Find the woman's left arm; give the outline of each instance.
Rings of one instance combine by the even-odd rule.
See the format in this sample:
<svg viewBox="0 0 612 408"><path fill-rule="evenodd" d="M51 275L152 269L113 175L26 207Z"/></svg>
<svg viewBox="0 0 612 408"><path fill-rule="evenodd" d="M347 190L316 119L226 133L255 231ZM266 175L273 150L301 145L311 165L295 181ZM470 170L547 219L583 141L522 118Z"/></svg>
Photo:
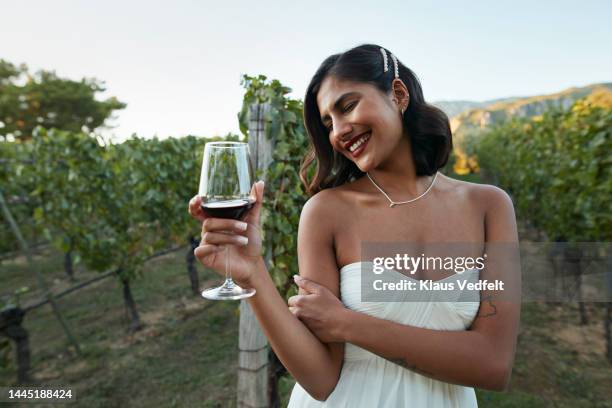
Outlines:
<svg viewBox="0 0 612 408"><path fill-rule="evenodd" d="M413 371L440 381L498 391L506 390L510 379L514 357L520 317L520 263L518 259L518 237L514 211L511 199L502 189L487 185L481 197L486 201L485 224L487 261L480 278L493 282L496 278L504 282L504 293L501 300L494 299L493 292L481 291L480 309L470 328L464 331L447 331L428 329L405 325L374 317L347 309L327 297L314 282L305 280L297 281L298 285L314 295L297 295L289 301L293 313L300 317L321 340L331 342L349 342Z"/></svg>

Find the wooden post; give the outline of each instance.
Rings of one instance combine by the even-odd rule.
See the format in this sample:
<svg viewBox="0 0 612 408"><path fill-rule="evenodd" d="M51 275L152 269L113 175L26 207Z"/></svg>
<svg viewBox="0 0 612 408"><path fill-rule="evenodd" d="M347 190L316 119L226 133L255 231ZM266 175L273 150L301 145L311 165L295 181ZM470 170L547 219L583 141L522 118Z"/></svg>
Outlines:
<svg viewBox="0 0 612 408"><path fill-rule="evenodd" d="M612 364L612 256L607 252L607 269L606 273L607 293L607 302L605 308L604 327L604 331L606 339L606 352L607 358L609 363Z"/></svg>
<svg viewBox="0 0 612 408"><path fill-rule="evenodd" d="M186 254L186 258L187 270L191 286L192 293L196 296L200 296L199 280L198 273L195 263L195 258L194 251L199 245L200 240L193 236L189 236L189 246L188 250Z"/></svg>
<svg viewBox="0 0 612 408"><path fill-rule="evenodd" d="M267 340L248 302L242 299L240 307L239 346L239 354L237 400L238 407L251 408L261 408L270 406L268 369L269 365L269 349ZM254 169L263 171L260 179L265 180L265 169L271 164L274 141L266 140L264 132L264 111L270 107L266 104L252 104L250 108L249 131L249 147ZM268 266L272 255L270 241L264 239L265 251L264 259ZM266 215L262 213L262 218Z"/></svg>
<svg viewBox="0 0 612 408"><path fill-rule="evenodd" d="M14 341L16 348L17 374L17 380L19 384L24 384L31 381L29 373L30 369L30 353L28 336L28 332L23 328L22 323L25 313L20 307L13 307L12 308L3 310L0 314L0 333Z"/></svg>
<svg viewBox="0 0 612 408"><path fill-rule="evenodd" d="M20 245L22 252L25 256L29 270L35 272L40 288L50 304L54 313L62 328L68 340L74 347L77 354L81 355L79 345L68 326L68 325L60 311L59 307L55 301L55 297L45 281L42 274L38 268L34 268L29 246L23 237L20 230L11 213L4 199L5 198L0 190L0 209L11 228Z"/></svg>

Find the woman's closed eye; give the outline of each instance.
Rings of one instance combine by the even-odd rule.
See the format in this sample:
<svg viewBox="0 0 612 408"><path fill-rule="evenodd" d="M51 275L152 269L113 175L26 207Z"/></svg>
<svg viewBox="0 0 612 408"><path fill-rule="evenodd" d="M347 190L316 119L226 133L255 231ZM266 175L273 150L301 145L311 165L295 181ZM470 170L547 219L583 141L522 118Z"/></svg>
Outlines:
<svg viewBox="0 0 612 408"><path fill-rule="evenodd" d="M345 113L353 109L357 103L358 102L354 102L349 104L344 108L343 113ZM330 124L327 128L328 131L331 132L333 128L333 124Z"/></svg>
<svg viewBox="0 0 612 408"><path fill-rule="evenodd" d="M357 103L358 102L352 102L354 103L349 103L345 108L343 112L347 112L353 108Z"/></svg>

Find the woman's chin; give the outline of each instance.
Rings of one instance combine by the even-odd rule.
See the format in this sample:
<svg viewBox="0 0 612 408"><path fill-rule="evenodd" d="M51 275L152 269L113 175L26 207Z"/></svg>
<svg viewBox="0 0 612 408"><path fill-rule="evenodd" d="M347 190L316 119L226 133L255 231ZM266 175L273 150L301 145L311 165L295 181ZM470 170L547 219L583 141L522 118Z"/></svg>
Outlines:
<svg viewBox="0 0 612 408"><path fill-rule="evenodd" d="M354 162L359 169L360 170L364 173L371 171L374 167L374 165L371 161L365 158L359 158L355 159Z"/></svg>
<svg viewBox="0 0 612 408"><path fill-rule="evenodd" d="M372 170L375 166L371 153L366 151L356 157L349 155L344 156L351 161L356 165L359 170L365 173Z"/></svg>

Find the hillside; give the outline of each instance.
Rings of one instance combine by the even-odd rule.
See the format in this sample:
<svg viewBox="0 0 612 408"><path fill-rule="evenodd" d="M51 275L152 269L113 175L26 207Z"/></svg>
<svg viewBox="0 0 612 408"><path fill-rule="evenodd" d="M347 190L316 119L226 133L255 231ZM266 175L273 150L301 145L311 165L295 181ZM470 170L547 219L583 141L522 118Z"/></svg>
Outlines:
<svg viewBox="0 0 612 408"><path fill-rule="evenodd" d="M539 115L552 108L558 108L567 109L577 100L594 94L603 93L612 93L612 83L603 83L580 87L573 87L554 94L525 97L507 101L498 101L483 107L470 109L451 118L451 128L455 136L459 138L474 129L481 129L515 116L522 117L531 117Z"/></svg>
<svg viewBox="0 0 612 408"><path fill-rule="evenodd" d="M612 107L612 82L587 85L583 87L573 87L553 94L503 99L482 102L456 101L437 102L433 104L444 110L450 119L456 158L454 170L457 174L466 174L477 167L476 161L465 153L464 144L467 135L473 136L493 125L500 123L513 117L535 117L541 115L547 110L556 108L567 109L576 101L583 98L587 98L597 105ZM463 112L457 113L461 108L467 108Z"/></svg>
<svg viewBox="0 0 612 408"><path fill-rule="evenodd" d="M483 101L479 102L473 101L438 101L431 103L444 111L450 119L466 111L473 109L483 108L497 103L514 101L522 97L511 97L509 98L505 98Z"/></svg>

